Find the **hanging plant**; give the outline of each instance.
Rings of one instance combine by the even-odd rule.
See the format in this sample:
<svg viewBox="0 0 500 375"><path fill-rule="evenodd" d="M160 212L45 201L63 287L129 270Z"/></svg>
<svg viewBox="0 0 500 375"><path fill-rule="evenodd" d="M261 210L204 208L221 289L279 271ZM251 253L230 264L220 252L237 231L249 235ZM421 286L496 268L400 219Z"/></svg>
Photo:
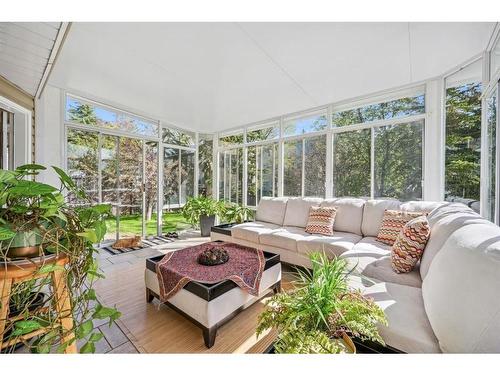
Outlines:
<svg viewBox="0 0 500 375"><path fill-rule="evenodd" d="M29 342L21 341L35 353L62 352L77 339L80 344L80 353L95 353L95 343L103 338L102 334L94 332L93 319L109 319L109 325L121 315L116 309L101 304L93 287L95 280L105 277L100 271L94 255L98 252L94 245L102 241L106 232L105 219L111 216L109 205L93 204L86 195L62 169L53 167L60 181L60 188L34 181L34 177L47 168L36 164L30 164L19 167L14 171L0 170L0 261L4 267L9 264L13 264L21 258L31 260L33 264L40 264L37 273L44 274L62 266L39 261L45 259L67 257L67 263L64 267L69 295L73 320L72 332L63 332L58 323L58 318L52 308L55 300L49 277L41 277L34 282L14 284L11 294L11 307L15 308L17 319L8 320L4 333L4 341L25 335L43 328L46 333ZM70 198L89 203L75 207L68 203ZM74 338L63 343L61 339L71 333L75 334ZM40 304L40 293L44 298Z"/></svg>

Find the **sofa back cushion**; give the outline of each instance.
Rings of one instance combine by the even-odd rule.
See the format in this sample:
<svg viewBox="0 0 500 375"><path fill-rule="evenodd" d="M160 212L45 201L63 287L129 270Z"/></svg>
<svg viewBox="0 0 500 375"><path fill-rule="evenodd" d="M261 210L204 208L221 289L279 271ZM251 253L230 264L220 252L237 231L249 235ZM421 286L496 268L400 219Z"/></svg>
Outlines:
<svg viewBox="0 0 500 375"><path fill-rule="evenodd" d="M403 211L414 212L418 212L429 213L438 207L443 205L444 203L445 202L425 201L408 201L401 204L399 209Z"/></svg>
<svg viewBox="0 0 500 375"><path fill-rule="evenodd" d="M385 210L398 210L400 206L400 202L397 200L367 200L364 206L362 224L362 232L364 236L368 236L375 237L378 235L382 220Z"/></svg>
<svg viewBox="0 0 500 375"><path fill-rule="evenodd" d="M429 213L428 217L429 225L431 230L430 237L423 253L420 265L420 274L423 280L425 278L433 259L440 250L449 237L458 229L463 226L474 223L481 223L482 219L479 215L463 204L459 203L444 203Z"/></svg>
<svg viewBox="0 0 500 375"><path fill-rule="evenodd" d="M365 203L365 199L353 198L337 198L324 200L321 206L324 207L336 207L337 211L333 228L334 231L355 233L354 234L362 235L361 229L361 225L363 217L363 208Z"/></svg>
<svg viewBox="0 0 500 375"><path fill-rule="evenodd" d="M287 204L287 198L274 198L264 197L260 199L259 204L257 208L255 220L260 221L267 222L279 225L283 225L284 218Z"/></svg>
<svg viewBox="0 0 500 375"><path fill-rule="evenodd" d="M305 228L308 220L310 209L313 206L319 206L323 200L320 198L302 198L288 198L286 207L286 211L283 223L284 226L292 226Z"/></svg>
<svg viewBox="0 0 500 375"><path fill-rule="evenodd" d="M473 224L466 224L452 233L434 258L422 285L422 292L426 313L432 328L443 352L469 353L474 352L500 352L500 299L497 294L500 289L500 228L480 218L481 222Z"/></svg>

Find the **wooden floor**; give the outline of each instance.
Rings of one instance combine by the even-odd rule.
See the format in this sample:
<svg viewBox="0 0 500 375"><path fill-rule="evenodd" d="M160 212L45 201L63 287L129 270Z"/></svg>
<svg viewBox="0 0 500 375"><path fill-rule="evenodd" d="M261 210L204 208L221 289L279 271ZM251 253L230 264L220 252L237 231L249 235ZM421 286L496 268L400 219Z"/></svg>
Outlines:
<svg viewBox="0 0 500 375"><path fill-rule="evenodd" d="M215 344L212 348L208 349L204 345L201 329L164 305L158 303L156 299L151 303L146 303L144 280L145 258L156 255L154 249L145 249L135 254L115 255L101 259L102 268L106 276L106 280L100 280L95 287L103 303L111 306L115 305L122 314L118 324L139 351L145 353L256 353L264 351L272 342L275 336L271 333L256 338L255 331L258 316L263 308L263 300L254 304L239 314L232 320L219 328ZM169 245L167 249L182 248L205 240L200 238L195 238L178 241ZM283 278L284 288L288 287L290 277L285 273Z"/></svg>

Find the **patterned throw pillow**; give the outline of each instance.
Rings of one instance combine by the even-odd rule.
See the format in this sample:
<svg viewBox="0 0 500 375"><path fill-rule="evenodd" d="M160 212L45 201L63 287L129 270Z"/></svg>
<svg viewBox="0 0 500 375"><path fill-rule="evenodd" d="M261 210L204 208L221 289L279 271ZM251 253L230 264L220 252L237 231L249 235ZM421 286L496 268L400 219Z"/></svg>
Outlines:
<svg viewBox="0 0 500 375"><path fill-rule="evenodd" d="M401 230L407 222L417 217L421 216L426 214L419 212L410 212L394 210L389 210L385 209L382 221L376 240L385 244L389 245L393 245Z"/></svg>
<svg viewBox="0 0 500 375"><path fill-rule="evenodd" d="M337 209L334 207L323 207L313 206L310 208L308 221L305 230L306 232L312 234L333 235L333 226L336 214Z"/></svg>
<svg viewBox="0 0 500 375"><path fill-rule="evenodd" d="M424 250L430 235L430 227L426 216L420 216L406 223L392 247L391 258L391 265L395 272L400 273L407 273L411 271L420 259Z"/></svg>

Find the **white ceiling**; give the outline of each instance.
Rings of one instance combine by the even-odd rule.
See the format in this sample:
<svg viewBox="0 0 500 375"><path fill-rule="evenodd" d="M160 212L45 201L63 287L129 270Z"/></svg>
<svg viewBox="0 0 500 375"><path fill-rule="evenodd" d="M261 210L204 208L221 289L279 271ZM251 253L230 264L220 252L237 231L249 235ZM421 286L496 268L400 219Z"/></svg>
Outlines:
<svg viewBox="0 0 500 375"><path fill-rule="evenodd" d="M0 75L16 85L31 95L35 95L45 69L57 35L61 24L57 22L34 23L24 22L19 23L5 22L0 22Z"/></svg>
<svg viewBox="0 0 500 375"><path fill-rule="evenodd" d="M494 23L73 23L49 82L53 85L121 105L186 128L205 132L222 130L284 114L412 83L437 76L484 50L494 27Z"/></svg>

